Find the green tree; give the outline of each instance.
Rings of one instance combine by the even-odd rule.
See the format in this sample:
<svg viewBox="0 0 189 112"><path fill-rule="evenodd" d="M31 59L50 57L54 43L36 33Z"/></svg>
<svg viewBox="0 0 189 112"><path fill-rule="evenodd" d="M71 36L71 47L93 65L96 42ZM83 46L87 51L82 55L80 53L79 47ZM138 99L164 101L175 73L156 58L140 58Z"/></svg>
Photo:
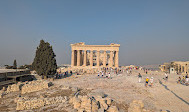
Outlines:
<svg viewBox="0 0 189 112"><path fill-rule="evenodd" d="M43 40L41 40L39 46L37 47L36 54L34 60L32 64L32 68L38 73L38 75L46 76L46 77L50 75L54 75L56 73L57 65L55 57L56 57L55 52L54 54L53 49L48 42L46 42Z"/></svg>
<svg viewBox="0 0 189 112"><path fill-rule="evenodd" d="M17 64L16 60L14 60L13 67L13 69L17 69Z"/></svg>

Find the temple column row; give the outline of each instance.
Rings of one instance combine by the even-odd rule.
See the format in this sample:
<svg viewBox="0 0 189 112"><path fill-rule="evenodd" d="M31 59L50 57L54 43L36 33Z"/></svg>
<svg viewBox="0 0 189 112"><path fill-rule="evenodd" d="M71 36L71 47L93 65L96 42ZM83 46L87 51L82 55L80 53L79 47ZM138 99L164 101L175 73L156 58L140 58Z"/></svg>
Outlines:
<svg viewBox="0 0 189 112"><path fill-rule="evenodd" d="M71 66L81 66L81 55L82 50L72 50L72 53ZM87 52L88 51L84 50L83 57L83 64L82 66L87 66ZM119 62L118 54L119 56L119 51L115 51L115 67L117 67L120 65L118 64ZM110 62L108 66L111 67L113 67L113 63L114 65L113 60L114 62L113 57L113 51L110 51ZM100 51L97 51L96 60L97 61L96 66L99 67L100 65ZM103 63L103 67L106 67L107 55L106 51L104 51ZM93 52L91 49L90 53L90 57L89 62L90 62L90 66L93 66Z"/></svg>

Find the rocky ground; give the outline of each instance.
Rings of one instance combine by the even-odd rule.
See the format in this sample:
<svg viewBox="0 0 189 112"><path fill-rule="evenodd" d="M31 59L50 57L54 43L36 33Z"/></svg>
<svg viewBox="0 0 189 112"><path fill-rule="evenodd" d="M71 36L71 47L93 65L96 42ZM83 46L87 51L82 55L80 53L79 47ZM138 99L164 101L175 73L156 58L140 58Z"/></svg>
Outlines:
<svg viewBox="0 0 189 112"><path fill-rule="evenodd" d="M112 72L111 79L98 77L97 74L85 75L75 75L62 79L57 79L53 81L53 85L48 88L33 92L22 94L21 91L17 91L9 93L0 98L0 112L9 111L15 112L18 107L17 103L19 98L18 96L21 95L21 99L22 98L33 99L47 99L48 103L49 104L41 107L24 110L21 111L48 111L52 112L56 111L67 112L73 112L77 110L73 108L77 106L79 100L79 106L84 104L80 101L84 102L82 98L86 98L86 102L90 99L93 103L93 95L97 99L95 95L100 96L104 95L105 99L112 99L111 105L107 104L110 110L116 107L122 112L126 112L131 109L131 106L136 109L136 103L142 105L141 100L144 104L145 111L149 110L151 112L169 111L174 112L189 112L189 86L182 85L176 83L177 75L173 74L169 75L169 81L163 81L164 74L161 72L150 71L147 76L143 71L134 70L132 74L128 74L125 72L117 75ZM146 77L151 77L154 76L154 85L151 87L144 87ZM137 76L139 72L142 74L143 78L141 83L138 83L138 78ZM57 95L58 97L63 98L60 102L55 100L51 101L54 97L56 99ZM75 104L74 102L70 103L70 99L75 99ZM74 96L75 95L78 97L74 98ZM33 105L32 103L28 106ZM102 99L98 101L101 102ZM39 105L35 105L36 107Z"/></svg>
<svg viewBox="0 0 189 112"><path fill-rule="evenodd" d="M118 75L112 73L112 79L102 78L100 78L96 75L73 76L65 79L56 80L54 83L62 85L68 85L85 89L91 90L91 92L104 92L109 97L113 99L119 104L120 104L124 107L128 107L129 104L134 100L142 100L144 103L145 108L150 110L160 112L158 111L164 110L174 112L188 112L189 110L189 86L181 85L182 84L177 84L176 81L179 76L175 74L173 74L169 75L169 77L168 81L164 81L164 73L160 72L153 71L149 71L148 75L147 75L142 71L138 70L134 70L132 74L128 74L125 72ZM154 83L153 87L146 87L144 86L146 77L154 77ZM138 83L138 76L137 78L138 73L142 74L143 78L141 83Z"/></svg>

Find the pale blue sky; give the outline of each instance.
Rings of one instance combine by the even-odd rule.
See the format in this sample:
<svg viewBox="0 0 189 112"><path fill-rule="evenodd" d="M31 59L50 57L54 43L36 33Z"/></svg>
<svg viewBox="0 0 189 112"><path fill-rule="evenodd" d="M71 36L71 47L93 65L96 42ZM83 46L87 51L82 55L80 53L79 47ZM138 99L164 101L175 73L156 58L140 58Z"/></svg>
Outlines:
<svg viewBox="0 0 189 112"><path fill-rule="evenodd" d="M147 64L159 64L166 62L177 60L186 61L184 60L189 60L189 51L188 47L189 39L189 0L129 0L131 1L123 0L61 0L1 0L0 3L0 65L12 64L14 59L17 59L18 65L32 63L35 53L36 48L38 45L41 38L47 41L53 46L54 51L57 56L57 64L63 64L70 63L71 52L70 47L70 43L84 42L87 44L104 44L117 43L121 44L120 51L120 65L138 64L142 65Z"/></svg>

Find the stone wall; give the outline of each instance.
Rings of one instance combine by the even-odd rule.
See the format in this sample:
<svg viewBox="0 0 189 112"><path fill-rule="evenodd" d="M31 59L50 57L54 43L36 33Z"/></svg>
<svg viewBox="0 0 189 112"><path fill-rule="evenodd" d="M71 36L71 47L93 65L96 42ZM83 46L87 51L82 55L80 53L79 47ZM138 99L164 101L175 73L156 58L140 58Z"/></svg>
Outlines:
<svg viewBox="0 0 189 112"><path fill-rule="evenodd" d="M60 103L63 103L67 101L68 100L67 97L57 96L59 97L44 98L35 98L29 99L31 98L22 97L15 99L15 102L17 102L17 105L16 110L24 110L33 109L41 107L48 105Z"/></svg>
<svg viewBox="0 0 189 112"><path fill-rule="evenodd" d="M33 81L29 82L26 84L22 86L21 93L22 94L33 92L41 90L49 87L51 82L46 81L42 80L35 80L37 81Z"/></svg>

